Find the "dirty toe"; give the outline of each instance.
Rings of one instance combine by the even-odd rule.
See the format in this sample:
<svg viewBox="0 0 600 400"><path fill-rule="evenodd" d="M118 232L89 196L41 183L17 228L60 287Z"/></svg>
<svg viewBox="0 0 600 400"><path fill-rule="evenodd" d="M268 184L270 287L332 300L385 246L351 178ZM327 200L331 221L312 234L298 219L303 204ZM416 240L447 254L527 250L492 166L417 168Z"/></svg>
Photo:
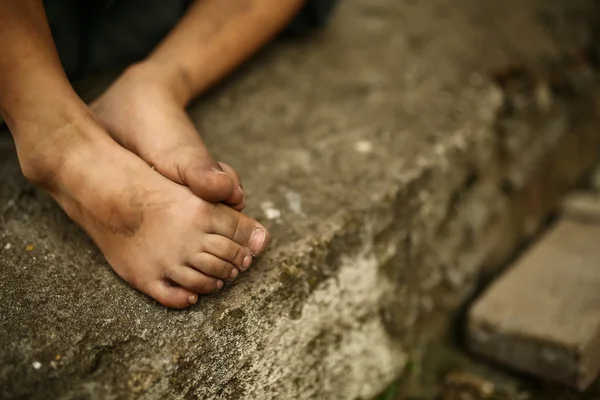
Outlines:
<svg viewBox="0 0 600 400"><path fill-rule="evenodd" d="M267 230L263 226L253 219L236 211L225 205L217 204L211 219L211 229L212 233L223 236L235 242L249 250L251 254L255 256L260 254L267 247L270 240L270 236Z"/></svg>

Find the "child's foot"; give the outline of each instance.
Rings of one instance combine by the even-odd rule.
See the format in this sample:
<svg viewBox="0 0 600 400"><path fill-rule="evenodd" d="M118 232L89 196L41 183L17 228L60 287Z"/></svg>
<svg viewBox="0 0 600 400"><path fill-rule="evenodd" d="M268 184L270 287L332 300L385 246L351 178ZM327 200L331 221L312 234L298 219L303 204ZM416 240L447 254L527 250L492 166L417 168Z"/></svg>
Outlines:
<svg viewBox="0 0 600 400"><path fill-rule="evenodd" d="M186 113L183 105L179 104L171 88L166 87L150 77L143 68L135 67L129 69L99 98L90 106L114 139L123 146L136 154L163 175L173 181L190 187L195 194L205 200L215 202L224 202L238 211L244 209L245 201L243 191L238 177L233 168L223 163L218 163L208 151L196 129Z"/></svg>
<svg viewBox="0 0 600 400"><path fill-rule="evenodd" d="M144 161L112 141L104 131L90 118L72 123L63 128L59 140L46 140L43 147L39 145L18 149L24 172L31 181L44 187L59 203L69 216L87 232L99 247L117 274L136 288L149 295L167 307L183 308L195 303L199 294L211 293L223 287L225 281L235 278L239 271L249 268L253 256L261 253L269 242L269 234L259 223L225 205L210 203L193 194L188 187L176 184L150 168ZM63 154L60 163L53 163L57 154Z"/></svg>

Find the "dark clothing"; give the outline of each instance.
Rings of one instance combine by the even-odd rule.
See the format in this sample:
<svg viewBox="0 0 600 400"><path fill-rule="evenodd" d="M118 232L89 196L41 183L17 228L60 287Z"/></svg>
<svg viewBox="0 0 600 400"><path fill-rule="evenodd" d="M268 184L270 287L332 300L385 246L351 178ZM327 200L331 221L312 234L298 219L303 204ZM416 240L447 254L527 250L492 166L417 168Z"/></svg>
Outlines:
<svg viewBox="0 0 600 400"><path fill-rule="evenodd" d="M185 12L191 1L187 0L45 0L44 4L54 39L65 70L71 78L78 78L97 71L134 62L141 59L150 52L178 21ZM311 29L324 26L337 0L307 0L307 4L288 27L287 32L294 34L303 33Z"/></svg>

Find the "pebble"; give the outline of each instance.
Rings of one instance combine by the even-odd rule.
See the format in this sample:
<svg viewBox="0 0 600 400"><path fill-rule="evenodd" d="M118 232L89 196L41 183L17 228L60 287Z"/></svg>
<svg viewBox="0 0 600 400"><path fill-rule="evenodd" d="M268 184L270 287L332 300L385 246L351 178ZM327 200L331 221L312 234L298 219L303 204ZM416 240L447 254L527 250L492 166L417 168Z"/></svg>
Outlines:
<svg viewBox="0 0 600 400"><path fill-rule="evenodd" d="M373 150L373 146L371 142L366 140L359 140L361 141L357 141L354 145L354 150L360 153L371 153Z"/></svg>
<svg viewBox="0 0 600 400"><path fill-rule="evenodd" d="M6 243L4 247L4 250L9 250L12 246L12 244L10 243Z"/></svg>
<svg viewBox="0 0 600 400"><path fill-rule="evenodd" d="M37 370L41 368L42 364L40 362L36 361L35 360L32 364L33 368Z"/></svg>
<svg viewBox="0 0 600 400"><path fill-rule="evenodd" d="M274 203L270 201L266 201L261 204L261 207L267 219L271 220L280 218L281 217L281 213L279 209L274 208Z"/></svg>

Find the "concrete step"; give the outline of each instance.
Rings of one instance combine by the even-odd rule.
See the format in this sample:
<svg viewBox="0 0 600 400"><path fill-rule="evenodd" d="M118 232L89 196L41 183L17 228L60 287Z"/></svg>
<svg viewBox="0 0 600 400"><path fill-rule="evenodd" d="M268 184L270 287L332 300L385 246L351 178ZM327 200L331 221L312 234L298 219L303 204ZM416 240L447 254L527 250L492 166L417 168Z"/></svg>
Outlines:
<svg viewBox="0 0 600 400"><path fill-rule="evenodd" d="M468 345L474 352L490 357L503 364L549 380L553 380L580 389L585 389L595 378L600 370L600 258L600 225L565 219L560 221L504 275L487 290L470 311L468 326Z"/></svg>
<svg viewBox="0 0 600 400"><path fill-rule="evenodd" d="M45 195L31 188L20 175L15 154L0 161L0 390L3 398L69 398L338 399L372 398L403 371L414 342L424 334L429 319L439 313L453 313L472 292L484 267L501 264L523 239L534 232L562 194L597 160L598 141L595 112L598 103L596 73L578 57L587 46L589 21L594 1L529 0L508 5L503 0L473 0L412 2L393 0L351 0L342 3L329 29L301 40L276 43L225 85L189 108L190 114L214 152L241 172L249 199L248 213L260 219L272 232L274 240L268 255L221 293L203 298L186 311L168 311L119 280L90 242Z"/></svg>

